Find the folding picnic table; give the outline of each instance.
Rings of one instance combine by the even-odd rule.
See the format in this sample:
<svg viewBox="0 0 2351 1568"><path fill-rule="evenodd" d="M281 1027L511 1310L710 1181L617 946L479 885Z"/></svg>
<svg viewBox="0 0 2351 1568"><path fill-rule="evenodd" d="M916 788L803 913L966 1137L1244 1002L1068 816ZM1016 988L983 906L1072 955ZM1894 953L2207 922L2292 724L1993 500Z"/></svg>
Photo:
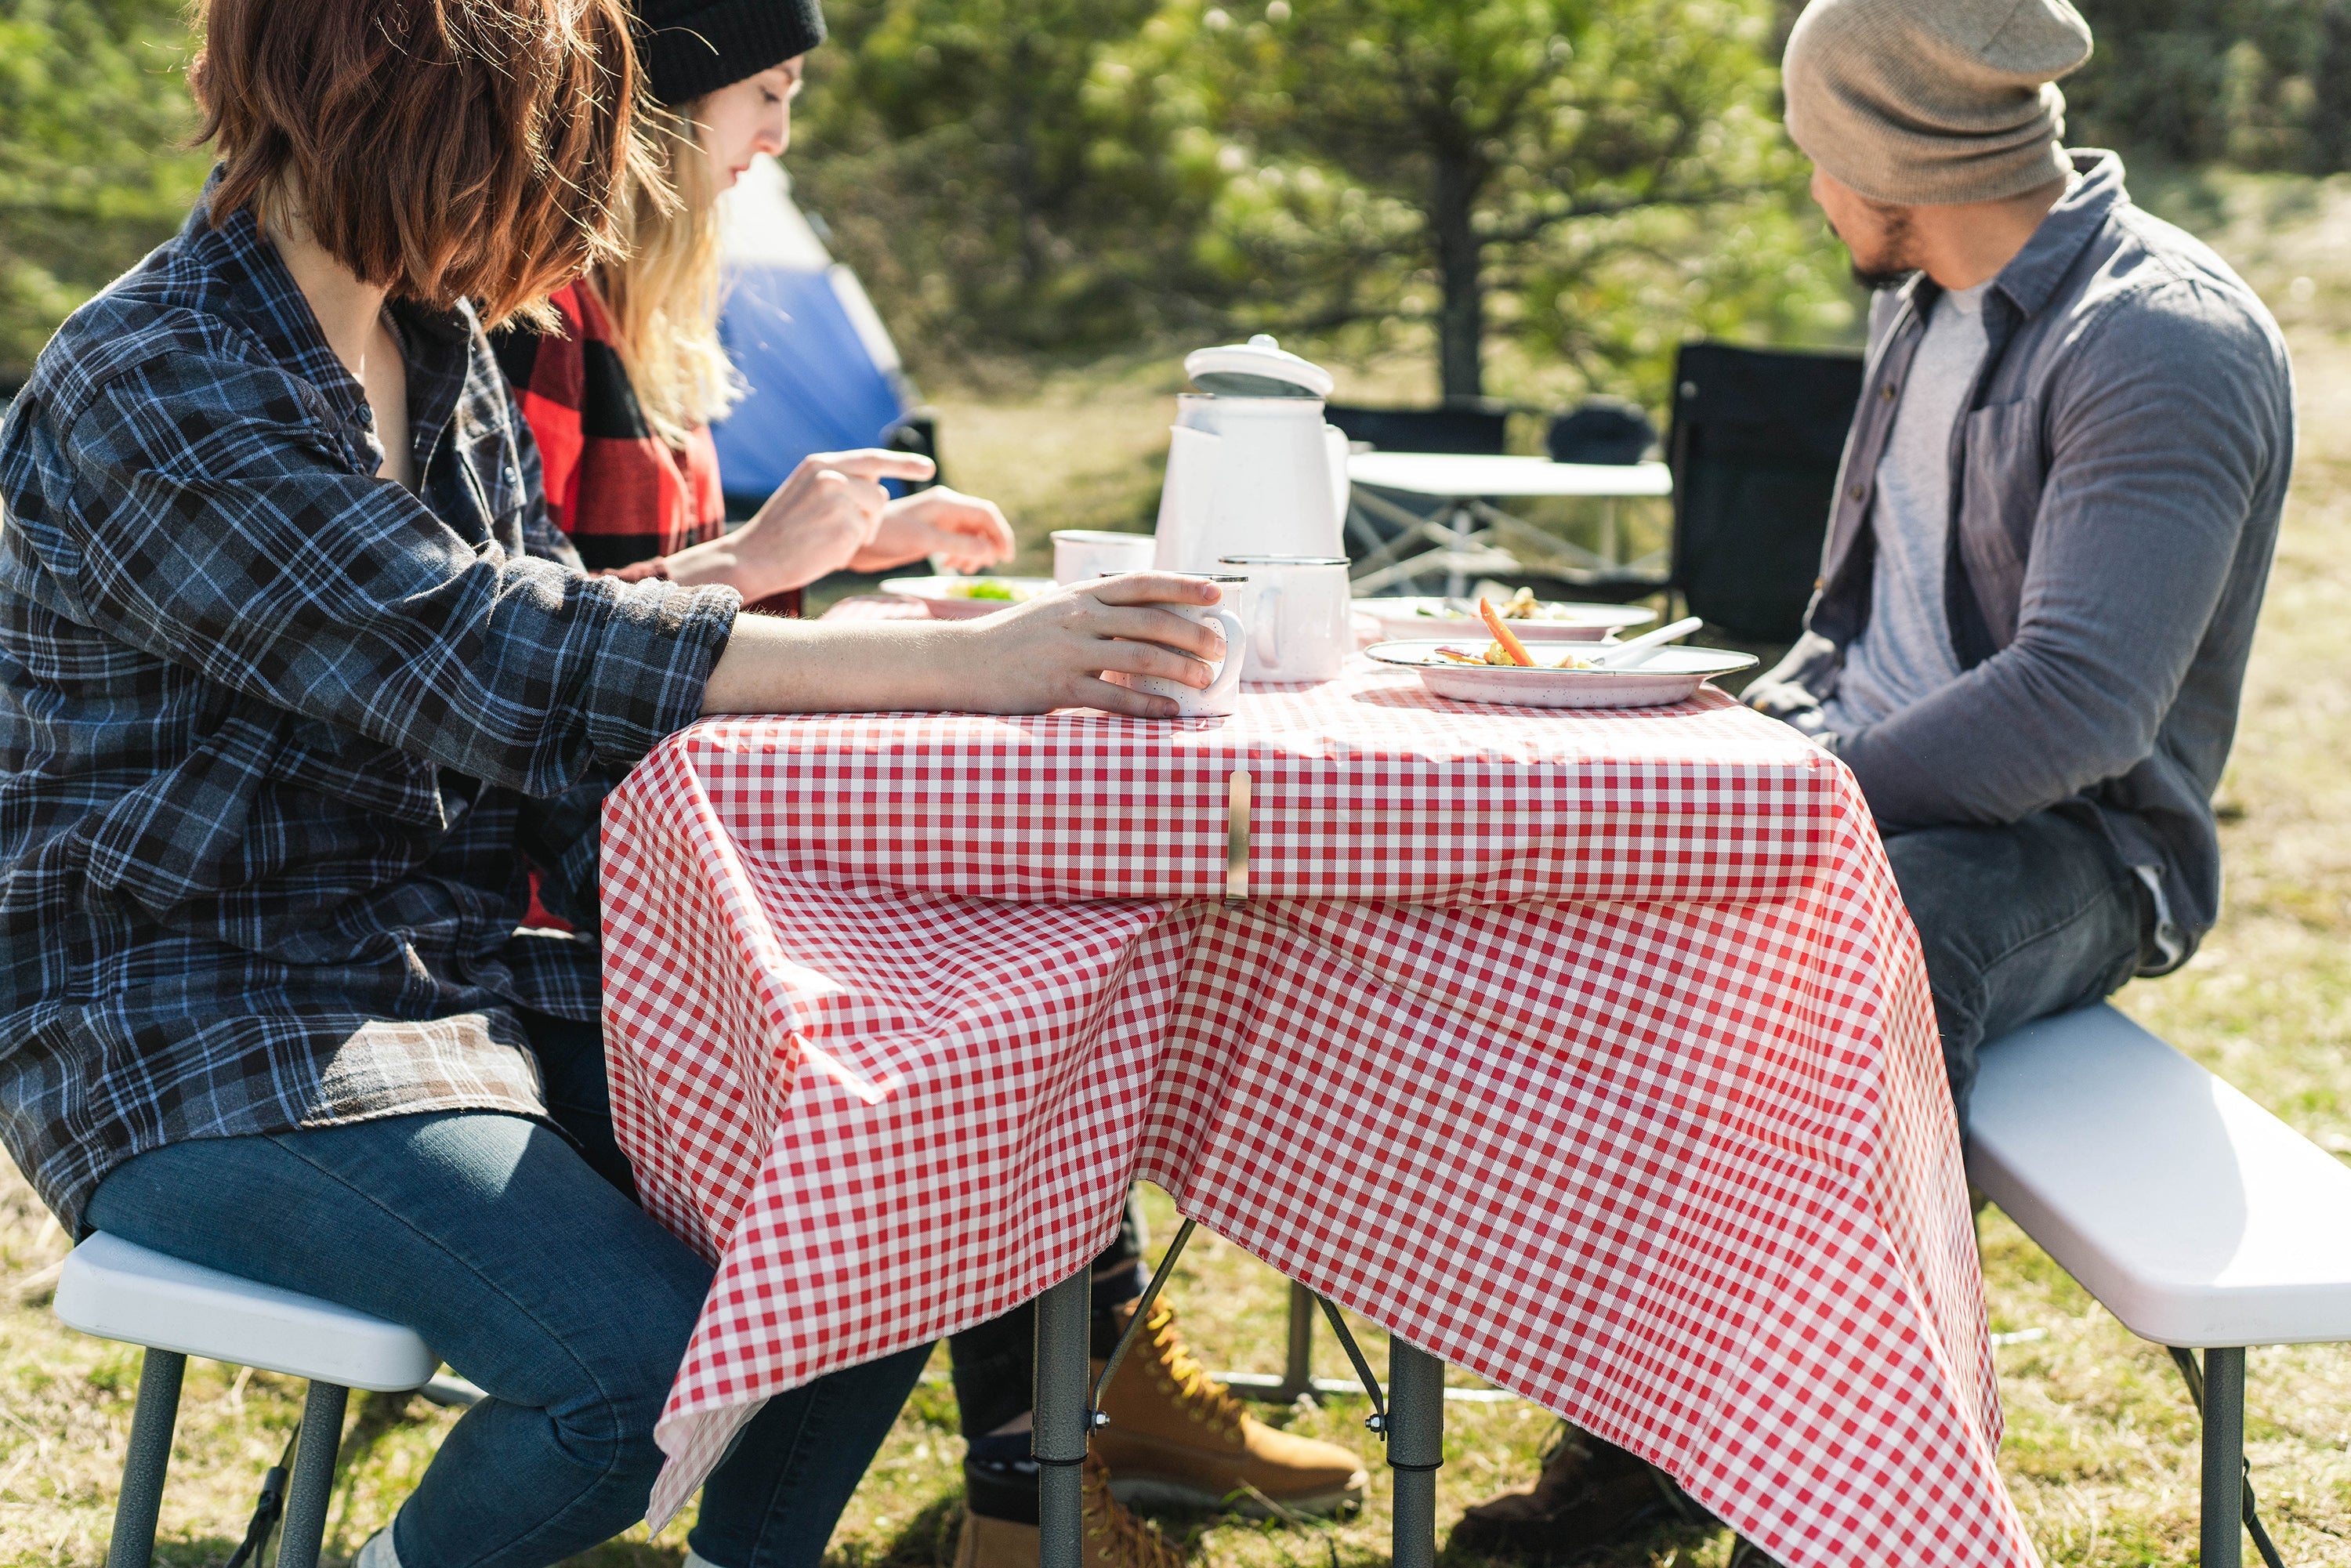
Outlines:
<svg viewBox="0 0 2351 1568"><path fill-rule="evenodd" d="M1635 570L1663 563L1659 555L1623 563L1616 505L1622 499L1666 497L1673 494L1670 470L1658 461L1623 465L1569 464L1529 456L1377 452L1352 454L1346 467L1353 492L1349 531L1366 551L1353 571L1355 591L1366 596L1444 572L1447 595L1459 597L1473 575L1510 576L1528 570L1511 547L1564 558L1588 571ZM1604 500L1602 549L1591 552L1494 506L1494 498L1598 498ZM1439 500L1437 515L1426 518L1376 494L1383 489Z"/></svg>
<svg viewBox="0 0 2351 1568"><path fill-rule="evenodd" d="M2035 1558L1995 1466L2001 1421L1963 1177L1917 946L1851 775L1797 735L1712 693L1667 709L1567 713L1454 705L1365 660L1323 687L1258 689L1231 718L1155 723L1101 716L872 715L705 722L664 742L610 800L603 833L606 1019L615 1123L651 1212L717 1265L713 1288L656 1434L669 1458L653 1494L656 1523L678 1509L763 1398L827 1372L961 1330L1041 1295L1038 1437L1051 1568L1076 1563L1075 1468L1084 1437L1083 1268L1108 1240L1133 1176L1165 1186L1182 1212L1393 1334L1399 1562L1430 1561L1443 1363L1461 1365L1664 1466L1702 1502L1791 1568L1896 1561L2021 1566ZM1235 775L1249 775L1247 885L1229 881Z"/></svg>

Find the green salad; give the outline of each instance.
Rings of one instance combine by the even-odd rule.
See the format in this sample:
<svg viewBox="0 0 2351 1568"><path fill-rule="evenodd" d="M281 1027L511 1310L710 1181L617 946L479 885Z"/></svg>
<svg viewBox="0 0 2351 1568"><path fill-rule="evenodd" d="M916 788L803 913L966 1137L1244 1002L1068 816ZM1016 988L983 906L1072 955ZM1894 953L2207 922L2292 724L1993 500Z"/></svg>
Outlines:
<svg viewBox="0 0 2351 1568"><path fill-rule="evenodd" d="M1039 590L1030 585L996 578L980 577L953 581L945 590L947 597L978 601L1020 601L1034 597Z"/></svg>

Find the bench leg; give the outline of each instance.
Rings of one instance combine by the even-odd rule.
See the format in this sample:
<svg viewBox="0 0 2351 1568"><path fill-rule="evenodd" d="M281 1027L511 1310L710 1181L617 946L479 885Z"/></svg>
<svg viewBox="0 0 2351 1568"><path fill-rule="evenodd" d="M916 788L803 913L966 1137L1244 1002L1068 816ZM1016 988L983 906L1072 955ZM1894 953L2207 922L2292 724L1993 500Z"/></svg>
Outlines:
<svg viewBox="0 0 2351 1568"><path fill-rule="evenodd" d="M1392 1562L1395 1568L1434 1568L1436 1558L1436 1472L1442 1463L1444 1413L1444 1362L1392 1335L1390 1343L1387 1449L1394 1478Z"/></svg>
<svg viewBox="0 0 2351 1568"><path fill-rule="evenodd" d="M1314 1317L1317 1310L1311 1290L1293 1281L1289 1283L1290 1299L1285 1366L1282 1380L1270 1397L1285 1405L1313 1390L1311 1358Z"/></svg>
<svg viewBox="0 0 2351 1568"><path fill-rule="evenodd" d="M1092 1287L1090 1270L1082 1270L1038 1297L1035 1313L1035 1381L1032 1452L1039 1465L1040 1568L1081 1568L1084 1537L1081 1465L1088 1452L1088 1396Z"/></svg>
<svg viewBox="0 0 2351 1568"><path fill-rule="evenodd" d="M315 1381L308 1385L298 1448L288 1491L277 1568L315 1568L321 1550L348 1394L345 1387Z"/></svg>
<svg viewBox="0 0 2351 1568"><path fill-rule="evenodd" d="M2243 1348L2210 1348L2204 1352L2202 1373L2203 1388L2201 1468L2200 1568L2241 1568L2244 1508L2243 1410L2245 1364Z"/></svg>
<svg viewBox="0 0 2351 1568"><path fill-rule="evenodd" d="M185 1363L183 1354L152 1348L145 1350L120 1491L108 1551L107 1568L147 1568L152 1561L160 1507L175 1427Z"/></svg>

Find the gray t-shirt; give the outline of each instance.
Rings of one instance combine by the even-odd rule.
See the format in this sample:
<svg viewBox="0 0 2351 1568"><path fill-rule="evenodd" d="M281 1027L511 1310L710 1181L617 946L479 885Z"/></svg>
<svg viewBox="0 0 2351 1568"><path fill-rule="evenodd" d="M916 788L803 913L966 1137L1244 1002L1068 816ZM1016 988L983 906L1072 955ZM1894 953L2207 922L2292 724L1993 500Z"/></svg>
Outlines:
<svg viewBox="0 0 2351 1568"><path fill-rule="evenodd" d="M1870 519L1876 548L1869 618L1848 650L1835 692L1822 708L1828 728L1840 733L1878 722L1957 679L1960 673L1949 633L1944 598L1950 506L1950 446L1954 427L1989 347L1981 312L1989 282L1938 297L1912 363L1876 476L1876 495Z"/></svg>

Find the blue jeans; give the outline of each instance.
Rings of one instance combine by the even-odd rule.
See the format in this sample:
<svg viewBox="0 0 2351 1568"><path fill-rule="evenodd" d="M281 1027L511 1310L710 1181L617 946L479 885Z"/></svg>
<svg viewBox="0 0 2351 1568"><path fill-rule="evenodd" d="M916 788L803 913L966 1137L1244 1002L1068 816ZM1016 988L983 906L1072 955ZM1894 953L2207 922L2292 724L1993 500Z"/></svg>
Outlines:
<svg viewBox="0 0 2351 1568"><path fill-rule="evenodd" d="M180 1143L134 1158L107 1176L89 1209L93 1227L174 1256L365 1311L411 1327L489 1396L458 1420L395 1521L393 1545L408 1568L538 1568L584 1551L641 1520L662 1457L651 1435L713 1275L710 1267L636 1206L626 1164L612 1139L596 1029L529 1017L553 1118L575 1142L523 1117L477 1113L413 1114L326 1129ZM705 1487L692 1548L720 1568L810 1568L820 1561L834 1524L920 1374L925 1346L824 1377L769 1401Z"/></svg>
<svg viewBox="0 0 2351 1568"><path fill-rule="evenodd" d="M2147 896L2085 807L2059 806L2004 826L1943 826L1888 833L1884 847L1920 938L1954 1104L1964 1134L1980 1044L2037 1018L2095 1002L2120 988L2138 968L2150 915Z"/></svg>

